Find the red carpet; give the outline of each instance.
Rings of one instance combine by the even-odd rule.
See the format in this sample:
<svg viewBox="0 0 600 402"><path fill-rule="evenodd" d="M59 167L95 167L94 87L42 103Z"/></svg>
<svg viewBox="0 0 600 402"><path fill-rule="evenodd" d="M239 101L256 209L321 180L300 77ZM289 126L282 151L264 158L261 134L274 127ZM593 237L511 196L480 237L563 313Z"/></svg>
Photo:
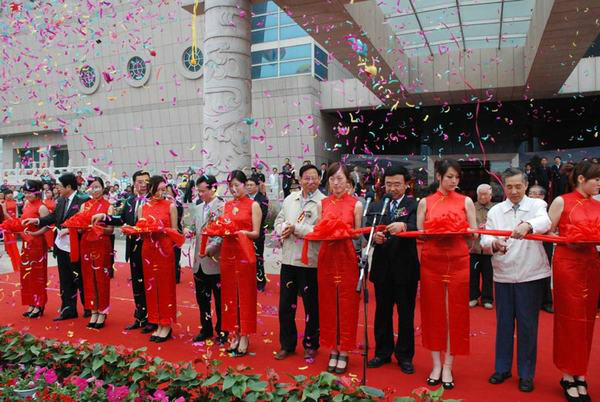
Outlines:
<svg viewBox="0 0 600 402"><path fill-rule="evenodd" d="M25 310L21 304L17 274L0 274L0 304L2 311L2 325L10 325L38 336L56 338L73 342L86 341L125 345L134 348L146 346L149 354L156 355L171 361L189 361L197 358L209 351L214 358L224 361L225 366L241 364L251 366L255 372L264 374L267 368L274 368L280 375L289 374L315 375L326 367L328 351L321 350L314 363L304 362L301 347L295 355L282 362L273 360L273 354L278 348L278 277L272 275L265 294L259 294L259 333L251 338L250 356L238 359L229 358L215 346L209 347L192 345L191 338L198 333L199 315L195 299L191 271L184 268L182 281L177 290L179 317L174 333L175 339L159 346L148 341L148 337L136 331L127 332L122 329L132 321L133 304L128 279L128 265L119 263L116 275L112 282L111 308L106 327L102 330L89 329L85 327L87 320L82 318L59 323L52 322L59 305L57 268L51 268L49 274L49 303L45 316L36 320L26 319L20 315ZM488 385L487 378L493 372L495 333L495 313L479 307L471 310L471 352L470 356L455 358L454 373L456 389L446 392L445 397L475 402L490 401L546 401L564 401L558 382L560 374L552 363L552 315L542 312L540 318L538 361L534 392L530 394L520 393L517 388L516 365L513 371L513 378L501 385ZM404 375L394 363L368 371L368 384L391 392L396 396L409 394L412 389L425 385L425 380L431 368L430 353L421 347L421 339L418 335L415 360L416 375ZM590 380L590 395L600 398L600 343L598 339L600 329L597 321L596 336L588 376ZM351 356L349 374L359 379L362 371L362 358L358 353ZM301 302L299 298L298 315L299 330L303 329ZM372 298L369 309L370 325L374 314L374 297L371 291ZM419 312L417 307L417 326L420 321ZM369 333L373 345L371 326Z"/></svg>

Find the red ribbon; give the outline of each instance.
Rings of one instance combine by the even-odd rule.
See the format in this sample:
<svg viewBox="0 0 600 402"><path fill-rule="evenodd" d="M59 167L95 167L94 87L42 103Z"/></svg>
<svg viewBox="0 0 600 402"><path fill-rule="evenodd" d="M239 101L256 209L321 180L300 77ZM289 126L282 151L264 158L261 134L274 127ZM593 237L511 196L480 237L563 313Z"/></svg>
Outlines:
<svg viewBox="0 0 600 402"><path fill-rule="evenodd" d="M177 231L177 230L170 227L166 227L158 222L150 223L144 219L140 219L135 226L130 226L126 225L122 227L122 232L127 235L139 235L157 233L161 233L165 234L174 242L177 247L181 247L184 243L185 239L184 235Z"/></svg>
<svg viewBox="0 0 600 402"><path fill-rule="evenodd" d="M26 229L21 220L17 218L8 217L0 224L0 228L4 233L4 237L5 249L11 261L11 263L15 272L19 270L21 265L21 256L17 244L17 239L16 234L20 232L24 241L30 241L33 237L24 233L25 229Z"/></svg>
<svg viewBox="0 0 600 402"><path fill-rule="evenodd" d="M86 231L92 231L98 238L104 234L102 226L96 225L91 226L93 211L89 210L80 212L67 219L63 224L64 227L68 228L69 232L70 250L70 258L71 262L75 262L79 261L80 254L79 249L79 241L78 232L79 230Z"/></svg>
<svg viewBox="0 0 600 402"><path fill-rule="evenodd" d="M199 254L202 256L206 254L206 250L208 237L228 237L232 238L236 241L244 259L250 264L256 264L256 256L253 242L245 235L239 232L238 226L236 224L233 220L222 214L218 219L208 224L208 225L203 229Z"/></svg>
<svg viewBox="0 0 600 402"><path fill-rule="evenodd" d="M308 249L309 241L341 240L346 239L351 239L364 232L368 232L370 228L353 229L350 225L334 217L335 218L324 218L315 226L312 232L307 234L304 238L301 260L303 264L307 265L309 263L308 258ZM380 225L375 227L384 230L386 226Z"/></svg>

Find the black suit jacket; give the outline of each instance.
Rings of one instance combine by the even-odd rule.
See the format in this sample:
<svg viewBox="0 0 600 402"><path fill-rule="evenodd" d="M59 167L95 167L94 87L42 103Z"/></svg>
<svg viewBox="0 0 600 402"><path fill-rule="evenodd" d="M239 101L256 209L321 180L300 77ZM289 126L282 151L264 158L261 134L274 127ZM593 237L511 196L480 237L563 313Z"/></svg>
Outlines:
<svg viewBox="0 0 600 402"><path fill-rule="evenodd" d="M260 232L260 238L264 238L265 234L265 226L268 210L269 201L267 197L262 193L259 191L256 195L254 199L259 205L261 209L262 214Z"/></svg>
<svg viewBox="0 0 600 402"><path fill-rule="evenodd" d="M375 283L389 281L391 277L395 283L408 282L416 282L419 278L419 264L415 238L401 238L390 235L384 244L374 244L374 247L370 272L370 280ZM404 196L396 210L395 216L393 218L390 213L391 202L387 209L385 214L381 220L377 219L377 223L386 225L395 222L402 222L406 223L408 231L412 231L417 230L416 219L417 204L413 197ZM383 201L372 203L367 214L367 225L370 225L373 221L375 214L379 214L383 205Z"/></svg>
<svg viewBox="0 0 600 402"><path fill-rule="evenodd" d="M76 193L74 198L70 205L66 215L64 211L68 200L67 198L59 197L56 203L56 207L54 211L48 215L44 217L40 218L40 227L54 225L60 229L65 220L71 217L81 210L81 205L90 198L79 193Z"/></svg>
<svg viewBox="0 0 600 402"><path fill-rule="evenodd" d="M122 226L124 225L135 226L137 222L135 215L135 211L137 196L131 195L125 201L122 209L120 215L112 215L105 220L105 223L112 226ZM137 236L126 236L126 254L125 258L128 262L132 252L137 243L141 252L141 238Z"/></svg>

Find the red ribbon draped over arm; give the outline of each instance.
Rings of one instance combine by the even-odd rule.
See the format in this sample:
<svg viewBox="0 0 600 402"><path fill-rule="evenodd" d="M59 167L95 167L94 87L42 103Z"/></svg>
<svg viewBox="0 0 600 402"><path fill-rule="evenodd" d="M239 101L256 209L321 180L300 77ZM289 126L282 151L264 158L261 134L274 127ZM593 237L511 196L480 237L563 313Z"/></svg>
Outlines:
<svg viewBox="0 0 600 402"><path fill-rule="evenodd" d="M90 229L91 219L92 213L80 212L65 220L63 224L64 227L68 228L69 232L70 250L70 258L71 262L77 262L79 259L79 241L78 230L85 230Z"/></svg>
<svg viewBox="0 0 600 402"><path fill-rule="evenodd" d="M207 242L209 237L230 237L235 239L243 255L243 259L247 260L249 264L256 264L256 256L253 242L246 235L239 233L239 229L233 220L223 215L216 220L210 223L203 229L199 253L202 257L206 252Z"/></svg>
<svg viewBox="0 0 600 402"><path fill-rule="evenodd" d="M25 228L22 224L21 220L17 218L10 218L10 217L0 224L0 228L4 233L4 239L5 249L11 261L11 263L15 272L20 271L21 261L20 251L18 250L16 233L22 233L24 241L28 236L23 233Z"/></svg>

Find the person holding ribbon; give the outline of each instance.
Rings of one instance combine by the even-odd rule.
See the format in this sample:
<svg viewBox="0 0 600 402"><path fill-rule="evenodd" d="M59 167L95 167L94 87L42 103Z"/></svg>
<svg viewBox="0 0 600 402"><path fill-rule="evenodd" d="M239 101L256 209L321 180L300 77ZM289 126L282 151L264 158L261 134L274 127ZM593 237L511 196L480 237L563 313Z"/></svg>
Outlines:
<svg viewBox="0 0 600 402"><path fill-rule="evenodd" d="M149 183L149 201L142 205L138 213L139 219L136 227L142 231L143 242L142 250L143 270L148 316L148 323L159 325L150 338L152 342L161 343L166 341L172 337L172 325L177 317L174 239L170 234L178 234L177 210L175 204L164 198L167 184L163 176L151 176Z"/></svg>
<svg viewBox="0 0 600 402"><path fill-rule="evenodd" d="M235 232L231 235L225 236L221 246L221 263L222 327L223 331L229 331L232 337L228 351L235 357L240 357L247 354L249 346L248 335L256 332L257 311L256 260L254 248L251 240L255 240L259 237L262 214L259 204L248 197L246 188L247 176L240 170L234 170L229 175L227 182L233 199L225 203L222 219L229 223Z"/></svg>
<svg viewBox="0 0 600 402"><path fill-rule="evenodd" d="M22 304L30 307L22 316L30 318L36 318L43 315L47 299L46 285L47 281L47 251L48 247L44 234L48 229L47 227L39 228L32 223L24 227L22 238L22 245L20 271L21 294ZM27 180L22 189L26 200L22 215L23 219L44 217L50 213L41 200L42 182L35 180Z"/></svg>
<svg viewBox="0 0 600 402"><path fill-rule="evenodd" d="M84 307L93 313L87 327L99 329L104 327L109 306L110 292L110 272L112 264L113 245L111 237L113 233L113 227L91 226L92 216L99 213L108 214L112 212L110 202L104 198L104 181L99 177L93 177L89 183L88 192L92 197L83 204L80 212L65 222L65 226L69 226L70 221L77 224L82 232L80 243L80 254L84 295Z"/></svg>
<svg viewBox="0 0 600 402"><path fill-rule="evenodd" d="M553 357L556 367L564 373L560 382L567 401L590 401L585 376L587 370L592 344L595 317L597 312L597 302L600 291L600 260L594 244L577 244L559 243L556 247L553 260L554 280L554 340ZM558 230L559 235L569 238L578 237L582 240L600 239L600 202L592 198L600 192L600 165L589 162L581 162L575 166L571 176L571 183L575 191L557 197L550 206L549 215L552 222L551 232Z"/></svg>
<svg viewBox="0 0 600 402"><path fill-rule="evenodd" d="M436 168L436 179L439 184L437 191L420 201L417 211L417 228L440 236L429 236L425 238L421 254L421 311L423 346L432 352L433 368L427 380L428 385L442 384L445 389L454 389L454 381L452 373L453 356L458 355L465 355L469 353L469 247L464 236L459 234L469 228L476 229L476 211L472 200L456 191L460 180L461 168L457 160L445 159L438 162ZM442 350L447 353L442 368L441 355Z"/></svg>
<svg viewBox="0 0 600 402"><path fill-rule="evenodd" d="M351 236L341 234L340 239L322 241L318 257L317 271L319 314L321 344L331 349L327 371L341 374L346 372L348 364L348 352L356 348L356 340L360 295L356 290L359 275L357 258ZM363 206L356 198L348 194L348 184L351 180L350 173L345 165L337 162L330 165L327 172L331 195L323 199L320 221L315 228L315 232L350 232L361 227Z"/></svg>

